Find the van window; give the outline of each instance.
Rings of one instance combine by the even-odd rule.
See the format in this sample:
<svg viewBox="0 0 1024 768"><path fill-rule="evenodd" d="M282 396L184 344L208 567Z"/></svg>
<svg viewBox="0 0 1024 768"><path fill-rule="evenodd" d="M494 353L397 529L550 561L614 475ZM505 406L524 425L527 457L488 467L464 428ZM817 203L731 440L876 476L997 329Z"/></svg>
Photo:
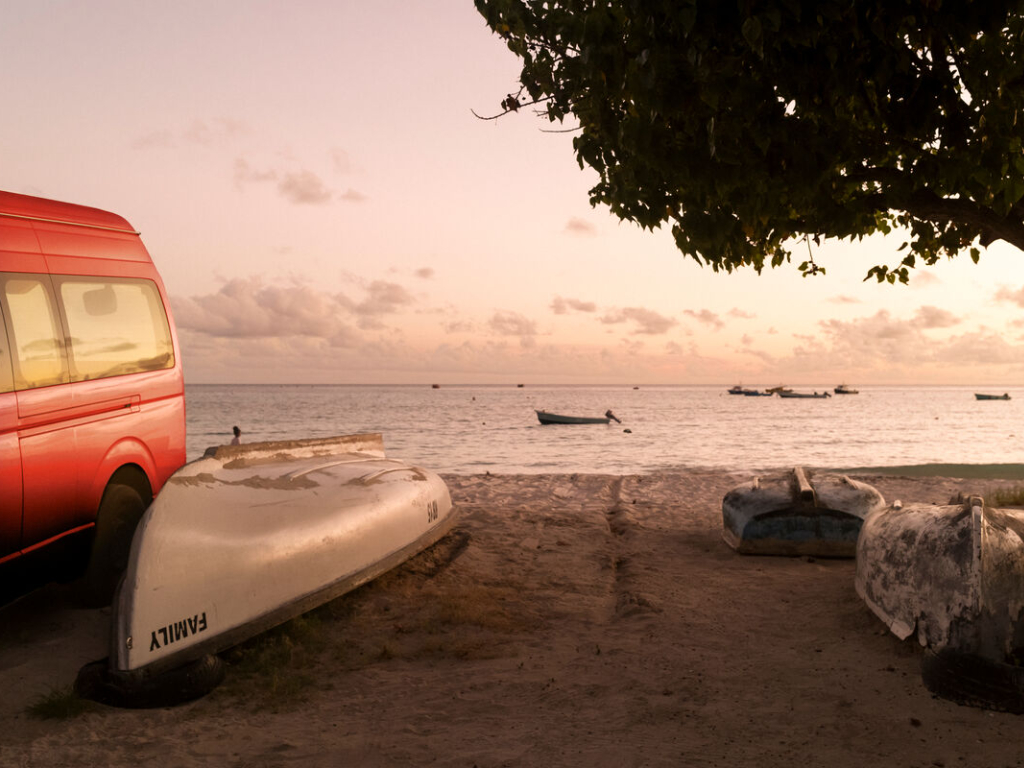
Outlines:
<svg viewBox="0 0 1024 768"><path fill-rule="evenodd" d="M174 367L174 357L169 325L158 289L153 282L146 280L54 276L69 333L69 359L72 382Z"/></svg>
<svg viewBox="0 0 1024 768"><path fill-rule="evenodd" d="M47 278L27 275L7 276L4 282L4 303L16 361L15 388L19 390L52 385L66 382L60 327L54 308Z"/></svg>
<svg viewBox="0 0 1024 768"><path fill-rule="evenodd" d="M3 312L0 309L0 394L13 391L13 370L12 363L9 351Z"/></svg>

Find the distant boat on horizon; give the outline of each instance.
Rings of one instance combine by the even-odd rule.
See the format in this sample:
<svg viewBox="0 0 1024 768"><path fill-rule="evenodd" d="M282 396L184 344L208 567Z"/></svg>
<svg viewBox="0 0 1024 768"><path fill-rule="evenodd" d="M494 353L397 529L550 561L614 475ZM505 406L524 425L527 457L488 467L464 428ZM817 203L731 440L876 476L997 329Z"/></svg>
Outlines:
<svg viewBox="0 0 1024 768"><path fill-rule="evenodd" d="M859 390L848 387L846 384L842 384L834 388L835 394L858 394Z"/></svg>
<svg viewBox="0 0 1024 768"><path fill-rule="evenodd" d="M981 394L975 393L976 400L1002 400L1007 401L1011 399L1008 393L1001 395Z"/></svg>

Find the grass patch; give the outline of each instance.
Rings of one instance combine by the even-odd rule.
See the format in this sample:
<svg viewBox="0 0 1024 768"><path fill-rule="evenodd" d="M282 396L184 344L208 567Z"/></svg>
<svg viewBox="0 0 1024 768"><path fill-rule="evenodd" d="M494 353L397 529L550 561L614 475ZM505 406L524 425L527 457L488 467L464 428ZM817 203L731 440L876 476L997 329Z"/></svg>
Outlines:
<svg viewBox="0 0 1024 768"><path fill-rule="evenodd" d="M250 698L256 709L276 709L304 701L310 691L318 687L314 670L321 655L328 646L327 633L319 613L315 611L291 620L227 651L222 655L230 670L224 692Z"/></svg>
<svg viewBox="0 0 1024 768"><path fill-rule="evenodd" d="M71 685L61 688L52 689L46 694L41 696L26 708L27 714L33 718L45 720L66 720L80 715L93 709L92 702L79 697L74 691Z"/></svg>
<svg viewBox="0 0 1024 768"><path fill-rule="evenodd" d="M1016 486L1012 487L994 489L991 493L985 496L986 503L995 507L1015 507L1024 506L1024 486Z"/></svg>

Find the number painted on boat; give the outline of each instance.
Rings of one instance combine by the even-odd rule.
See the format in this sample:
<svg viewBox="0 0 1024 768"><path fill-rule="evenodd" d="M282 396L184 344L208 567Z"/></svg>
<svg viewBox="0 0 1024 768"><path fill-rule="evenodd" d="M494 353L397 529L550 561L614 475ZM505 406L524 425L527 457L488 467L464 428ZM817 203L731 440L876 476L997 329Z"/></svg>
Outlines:
<svg viewBox="0 0 1024 768"><path fill-rule="evenodd" d="M428 503L427 506L427 514L428 524L431 523L436 522L439 516L438 504L436 500Z"/></svg>

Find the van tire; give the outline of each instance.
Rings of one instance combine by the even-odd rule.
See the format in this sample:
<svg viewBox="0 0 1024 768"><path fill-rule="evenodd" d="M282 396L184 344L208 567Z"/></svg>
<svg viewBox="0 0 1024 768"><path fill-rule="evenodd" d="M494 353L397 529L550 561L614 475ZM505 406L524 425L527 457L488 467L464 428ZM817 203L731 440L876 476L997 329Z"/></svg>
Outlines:
<svg viewBox="0 0 1024 768"><path fill-rule="evenodd" d="M142 496L134 487L113 481L104 492L97 516L96 528L88 564L81 586L82 601L93 608L110 604L118 583L126 568L135 531L147 505Z"/></svg>

